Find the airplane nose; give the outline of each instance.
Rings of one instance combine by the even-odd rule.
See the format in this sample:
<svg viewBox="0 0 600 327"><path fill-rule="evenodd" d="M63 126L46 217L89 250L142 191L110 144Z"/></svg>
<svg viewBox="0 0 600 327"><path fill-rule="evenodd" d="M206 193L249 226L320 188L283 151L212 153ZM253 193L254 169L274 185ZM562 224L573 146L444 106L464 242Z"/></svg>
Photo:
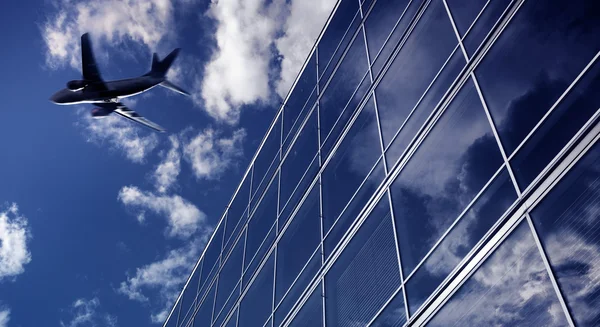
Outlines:
<svg viewBox="0 0 600 327"><path fill-rule="evenodd" d="M54 103L61 103L60 99L61 97L61 91L57 92L50 97L49 100Z"/></svg>

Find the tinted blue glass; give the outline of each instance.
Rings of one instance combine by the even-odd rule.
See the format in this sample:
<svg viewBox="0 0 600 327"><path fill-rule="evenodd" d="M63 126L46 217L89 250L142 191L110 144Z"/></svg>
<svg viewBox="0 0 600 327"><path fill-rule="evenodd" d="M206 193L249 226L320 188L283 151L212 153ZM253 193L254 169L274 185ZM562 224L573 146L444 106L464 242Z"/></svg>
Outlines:
<svg viewBox="0 0 600 327"><path fill-rule="evenodd" d="M325 135L322 130L321 139L322 144L321 149L321 154L322 158L326 158L339 138L342 132L347 125L352 116L358 108L361 101L365 95L371 84L371 82L367 72L365 72L360 85L356 88L348 101L345 105L328 135Z"/></svg>
<svg viewBox="0 0 600 327"><path fill-rule="evenodd" d="M201 299L201 303L199 308L194 318L193 327L203 327L210 326L212 319L212 314L214 302L216 285L216 281L212 285L207 295L204 299Z"/></svg>
<svg viewBox="0 0 600 327"><path fill-rule="evenodd" d="M283 139L285 140L293 135L309 110L316 99L314 97L312 102L308 100L311 94L316 95L317 70L316 61L316 51L315 51L306 66L285 105L283 115Z"/></svg>
<svg viewBox="0 0 600 327"><path fill-rule="evenodd" d="M388 167L392 167L405 151L417 134L421 128L458 76L464 67L466 62L460 50L456 48L453 55L449 58L447 64L432 83L429 88L413 110L413 111L400 126L400 129L396 131L386 152L386 156ZM388 107L393 105L393 101L390 97ZM402 104L402 99L396 99L398 104ZM397 114L401 120L402 115ZM382 124L388 124L385 120ZM383 108L379 105L380 110ZM395 128L392 125L391 129ZM379 96L378 103L380 103Z"/></svg>
<svg viewBox="0 0 600 327"><path fill-rule="evenodd" d="M600 60L596 62L540 126L539 128L518 152L511 161L512 167L521 188L525 189L578 131L593 115L600 107L600 97L597 96L600 89Z"/></svg>
<svg viewBox="0 0 600 327"><path fill-rule="evenodd" d="M447 0L447 3L460 36L464 36L466 32L473 22L479 13L483 8L487 1L488 0ZM496 1L490 1L493 2L498 2Z"/></svg>
<svg viewBox="0 0 600 327"><path fill-rule="evenodd" d="M182 308L179 325L185 325L190 319L195 308L196 304L196 299L198 287L198 283L200 272L200 266L194 273L187 286L184 291L182 304Z"/></svg>
<svg viewBox="0 0 600 327"><path fill-rule="evenodd" d="M527 223L523 222L500 246L450 299L426 326L564 326L568 326L567 322Z"/></svg>
<svg viewBox="0 0 600 327"><path fill-rule="evenodd" d="M233 291L225 301L223 307L219 307L215 306L213 317L214 320L213 325L216 326L221 326L232 310L233 307L237 301L239 297L240 293L240 283L238 280L238 284L235 286ZM217 298L219 298L219 294L217 294Z"/></svg>
<svg viewBox="0 0 600 327"><path fill-rule="evenodd" d="M400 327L404 325L407 321L406 312L404 304L404 299L402 290L399 290L397 294L394 298L381 313L377 318L370 326L375 327Z"/></svg>
<svg viewBox="0 0 600 327"><path fill-rule="evenodd" d="M325 278L326 324L330 326L365 326L385 303L400 285L400 274L396 249L393 232L392 220L387 197L383 197L374 209L327 274Z"/></svg>
<svg viewBox="0 0 600 327"><path fill-rule="evenodd" d="M450 273L472 249L505 212L515 200L517 196L507 171L505 169L490 185L450 232L408 281L406 288L409 307L411 314L415 312Z"/></svg>
<svg viewBox="0 0 600 327"><path fill-rule="evenodd" d="M370 51L372 70L373 76L376 77L380 74L383 67L388 59L392 54L401 40L406 37L407 30L411 23L415 18L415 16L423 4L423 0L413 0L406 9L397 25L389 37L388 40L378 52ZM371 14L366 18L372 22L368 22L372 29L375 24L376 24L377 18L371 18ZM372 37L379 38L382 36L370 36L378 32L369 32L369 26L365 26L370 35L366 36L370 39ZM394 14L399 18L401 13L399 8ZM387 26L382 26L382 29L388 29L392 27L389 25ZM382 8L379 10L386 11L385 2ZM394 5L397 2L399 2L401 6L404 2L393 1ZM375 5L379 4L380 0Z"/></svg>
<svg viewBox="0 0 600 327"><path fill-rule="evenodd" d="M248 224L248 230L246 246L246 253L245 257L247 261L254 257L256 252L267 235L274 225L277 217L277 195L278 185L277 180L274 180L269 187ZM244 265L247 267L248 265L245 261Z"/></svg>
<svg viewBox="0 0 600 327"><path fill-rule="evenodd" d="M266 237L259 246L254 257L250 258L246 257L245 260L246 269L244 273L242 287L246 287L256 270L269 250L275 239L276 234L277 230L275 225L273 225L268 233Z"/></svg>
<svg viewBox="0 0 600 327"><path fill-rule="evenodd" d="M298 277L298 278L285 297L281 301L275 311L274 318L274 325L279 326L288 313L292 310L294 306L299 299L303 292L319 271L321 266L321 257L319 251L314 251L313 256L307 264L305 269Z"/></svg>
<svg viewBox="0 0 600 327"><path fill-rule="evenodd" d="M244 237L241 237L235 246L230 255L226 260L219 274L218 281L218 287L215 305L215 319L217 313L221 310L234 289L235 288L239 294L239 281L241 277L243 252L244 246Z"/></svg>
<svg viewBox="0 0 600 327"><path fill-rule="evenodd" d="M236 327L237 325L237 318L238 312L237 314L238 309L236 309L231 316L225 326L228 327Z"/></svg>
<svg viewBox="0 0 600 327"><path fill-rule="evenodd" d="M362 88L360 94L354 94L355 89L359 86L368 69L366 54L364 47L364 41L359 34L352 44L346 56L339 67L328 86L323 92L323 95L320 100L321 132L321 139L323 142L350 101L353 106L348 108L349 113L345 115L344 121L339 123L343 124L347 121L351 114L356 108L356 104L362 97L366 89ZM359 98L357 100L351 101L353 97Z"/></svg>
<svg viewBox="0 0 600 327"><path fill-rule="evenodd" d="M316 111L313 111L307 123L301 132L296 141L288 153L282 164L281 172L280 209L281 210L299 183L310 164L316 156L318 143L317 134L317 126Z"/></svg>
<svg viewBox="0 0 600 327"><path fill-rule="evenodd" d="M203 285L205 285L204 290L206 290L206 286L208 286L215 275L220 265L220 253L222 244L224 224L225 223L221 223L216 231L205 252L203 259L203 268L201 274L201 280L203 281Z"/></svg>
<svg viewBox="0 0 600 327"><path fill-rule="evenodd" d="M240 306L240 314L239 327L247 327L262 326L271 314L273 298L272 296L273 290L274 257L272 254L259 273L242 300Z"/></svg>
<svg viewBox="0 0 600 327"><path fill-rule="evenodd" d="M287 204L285 204L281 212L278 222L279 230L281 230L288 220L296 207L313 181L319 169L319 163L318 158L319 157L315 156L308 170L304 174L303 178L297 185L296 189L293 194L290 198Z"/></svg>
<svg viewBox="0 0 600 327"><path fill-rule="evenodd" d="M252 197L250 211L254 210L258 201L262 195L279 163L280 156L279 153L281 138L281 119L279 118L276 122L271 132L267 138L262 148L255 161L253 170Z"/></svg>
<svg viewBox="0 0 600 327"><path fill-rule="evenodd" d="M182 304L178 303L173 312L166 325L166 327L173 327L177 326L178 320L178 316L180 309L181 305Z"/></svg>
<svg viewBox="0 0 600 327"><path fill-rule="evenodd" d="M322 175L324 229L326 233L368 174L381 155L381 151L377 121L373 100L370 99L359 115L329 162Z"/></svg>
<svg viewBox="0 0 600 327"><path fill-rule="evenodd" d="M323 326L323 321L322 317L323 309L321 292L321 288L317 287L313 292L307 301L300 310L294 319L289 326L291 327L312 326L316 327L319 326Z"/></svg>
<svg viewBox="0 0 600 327"><path fill-rule="evenodd" d="M360 15L358 9L359 5L358 1L352 0L341 0L339 5L326 30L318 45L318 68L321 88L327 80L333 69L336 64L348 45L358 27L360 20Z"/></svg>
<svg viewBox="0 0 600 327"><path fill-rule="evenodd" d="M229 252L237 236L243 227L248 217L248 210L250 191L251 177L251 173L249 173L243 182L228 211L225 231L224 240L224 253Z"/></svg>
<svg viewBox="0 0 600 327"><path fill-rule="evenodd" d="M286 138L284 137L282 145L282 153L286 153L295 135L297 134L298 130L302 128L302 125L307 114L309 114L311 110L315 110L317 98L317 92L316 87L310 95L307 101L298 118L290 128L290 131Z"/></svg>
<svg viewBox="0 0 600 327"><path fill-rule="evenodd" d="M409 274L432 246L500 167L503 160L475 88L469 80L457 94L432 130L406 165L392 185L392 195L403 267L405 274Z"/></svg>
<svg viewBox="0 0 600 327"><path fill-rule="evenodd" d="M482 90L508 156L513 151L581 71L600 50L600 22L597 18L600 13L600 5L582 0L576 0L567 2L558 2L548 5L547 1L527 1L519 11L476 70Z"/></svg>
<svg viewBox="0 0 600 327"><path fill-rule="evenodd" d="M589 151L555 187L531 214L533 220L562 293L577 326L600 326L600 268L600 143L596 143Z"/></svg>
<svg viewBox="0 0 600 327"><path fill-rule="evenodd" d="M365 22L365 29L370 57L371 57L372 62L401 17L403 18L399 24L399 29L405 29L412 17L406 17L409 15L404 15L408 8L409 0L380 0L375 3ZM366 13L366 12L363 8L363 12Z"/></svg>
<svg viewBox="0 0 600 327"><path fill-rule="evenodd" d="M309 259L319 244L320 240L319 194L319 189L316 184L291 222L278 244L277 253L276 301L279 301L290 286L302 268Z"/></svg>
<svg viewBox="0 0 600 327"><path fill-rule="evenodd" d="M332 222L329 218L326 227L331 227L325 238L324 245L325 257L328 258L339 242L346 233L368 201L373 195L385 176L385 171L383 167L383 161L380 160L371 173L364 181L364 183L356 192L353 199L347 205L337 220ZM342 192L341 186L338 191ZM325 199L323 204L326 204Z"/></svg>
<svg viewBox="0 0 600 327"><path fill-rule="evenodd" d="M487 5L482 13L466 36L464 36L463 44L468 54L472 56L503 14L508 10L508 5L514 0L493 0Z"/></svg>
<svg viewBox="0 0 600 327"><path fill-rule="evenodd" d="M396 132L402 125L411 111L448 58L452 53L458 42L454 34L442 1L436 1L431 3L392 64L376 90L377 103L381 120L384 143L387 146Z"/></svg>

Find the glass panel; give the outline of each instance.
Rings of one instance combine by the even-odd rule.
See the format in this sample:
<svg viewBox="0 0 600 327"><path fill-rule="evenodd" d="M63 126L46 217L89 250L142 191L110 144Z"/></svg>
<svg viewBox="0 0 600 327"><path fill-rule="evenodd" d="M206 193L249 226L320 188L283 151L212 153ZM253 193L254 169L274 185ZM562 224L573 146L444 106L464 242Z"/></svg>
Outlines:
<svg viewBox="0 0 600 327"><path fill-rule="evenodd" d="M178 315L180 310L181 302L179 302L173 312L166 325L166 327L173 327L177 326L178 320Z"/></svg>
<svg viewBox="0 0 600 327"><path fill-rule="evenodd" d="M307 123L293 146L290 150L282 165L281 172L280 209L285 204L296 187L299 183L303 175L317 154L318 139L317 138L317 124L316 113L314 110Z"/></svg>
<svg viewBox="0 0 600 327"><path fill-rule="evenodd" d="M428 8L406 42L379 85L376 90L377 101L382 129L384 144L388 145L393 136L400 127L443 65L454 50L458 42L454 34L442 1L434 1Z"/></svg>
<svg viewBox="0 0 600 327"><path fill-rule="evenodd" d="M378 126L373 102L371 98L359 115L329 162L322 175L324 228L325 234L361 184L381 155Z"/></svg>
<svg viewBox="0 0 600 327"><path fill-rule="evenodd" d="M250 191L251 172L249 172L242 184L236 196L228 210L228 213L225 231L224 242L224 253L228 253L232 246L237 236L242 229L248 217L248 210Z"/></svg>
<svg viewBox="0 0 600 327"><path fill-rule="evenodd" d="M348 45L355 31L359 25L360 19L360 15L358 10L359 2L351 0L349 1L341 1L318 45L318 69L321 79L320 83L321 87L324 85L336 64Z"/></svg>
<svg viewBox="0 0 600 327"><path fill-rule="evenodd" d="M303 124L307 114L309 114L312 110L316 111L317 92L316 87L311 94L300 114L300 117L296 120L294 124L291 128L291 130L287 138L284 138L282 145L282 153L286 153L288 150L290 145L293 140L294 136L297 134L299 129L303 128L302 124Z"/></svg>
<svg viewBox="0 0 600 327"><path fill-rule="evenodd" d="M321 287L317 287L313 292L307 301L299 311L294 319L289 326L292 327L310 326L312 327L323 326L323 318L322 320L323 309L321 293Z"/></svg>
<svg viewBox="0 0 600 327"><path fill-rule="evenodd" d="M563 92L600 49L600 25L597 18L600 13L600 7L583 0L554 3L550 6L547 1L533 0L524 4L491 49L476 71L482 91L496 125L507 154L510 155L513 151L550 108Z"/></svg>
<svg viewBox="0 0 600 327"><path fill-rule="evenodd" d="M377 318L369 327L400 327L404 325L407 321L406 312L404 304L404 299L402 290L400 289L395 297L381 313Z"/></svg>
<svg viewBox="0 0 600 327"><path fill-rule="evenodd" d="M247 327L262 326L271 314L273 298L273 285L274 257L272 254L259 273L242 300L240 306L240 314L239 327Z"/></svg>
<svg viewBox="0 0 600 327"><path fill-rule="evenodd" d="M277 188L278 182L276 178L271 184L257 208L248 224L248 230L246 248L245 262L243 266L247 267L250 260L255 254L261 244L276 221L277 213Z"/></svg>
<svg viewBox="0 0 600 327"><path fill-rule="evenodd" d="M244 237L241 237L235 246L230 255L226 260L219 274L218 283L218 288L215 305L215 318L221 310L235 287L239 294L239 281L241 277L242 261L244 245Z"/></svg>
<svg viewBox="0 0 600 327"><path fill-rule="evenodd" d="M386 0L387 1L379 0L367 18L366 26L367 36L371 41L371 34L376 40L383 37L387 38L389 34L385 33L377 36L378 30L369 31L370 28L374 29L376 24L380 26L383 31L391 29L393 25L389 25L377 24L377 19L389 19L395 17L400 19L387 41L381 49L376 49L376 44L370 52L373 77L375 78L379 75L386 61L394 51L398 43L405 37L406 31L421 5L422 0L412 0L405 12L398 7L403 5L404 1ZM397 11L389 11L388 6L395 6ZM376 6L381 6L378 11L382 11L382 15L375 12ZM384 13L389 17L384 18ZM389 13L392 13L390 18ZM370 42L369 47L372 47Z"/></svg>
<svg viewBox="0 0 600 327"><path fill-rule="evenodd" d="M285 204L280 215L278 222L279 230L283 228L293 211L296 207L313 181L319 169L319 164L317 155L313 159L313 161L308 169L305 173L303 178L297 185L296 189L286 205Z"/></svg>
<svg viewBox="0 0 600 327"><path fill-rule="evenodd" d="M332 224L329 233L326 235L324 243L325 258L328 259L334 249L356 219L368 201L372 196L385 177L385 173L382 160L380 160L374 168L370 175L364 180L364 184L357 190L353 199L347 205L339 217L333 223L329 222L329 224ZM337 188L340 190L343 188L339 187Z"/></svg>
<svg viewBox="0 0 600 327"><path fill-rule="evenodd" d="M245 288L263 259L270 249L275 239L277 229L274 224L269 231L267 236L259 246L258 250L253 258L245 257L245 264L247 267L244 273L242 287Z"/></svg>
<svg viewBox="0 0 600 327"><path fill-rule="evenodd" d="M385 42L395 25L402 16L402 18L399 29L405 29L412 17L403 16L408 7L410 0L380 0L376 2L365 22L365 29L368 47L371 58L373 60ZM363 12L366 13L366 12L363 8Z"/></svg>
<svg viewBox="0 0 600 327"><path fill-rule="evenodd" d="M449 8L456 26L461 37L464 35L479 13L483 8L487 0L471 0L467 1L463 0L446 0L447 4ZM490 2L497 2L497 0L494 0Z"/></svg>
<svg viewBox="0 0 600 327"><path fill-rule="evenodd" d="M514 0L491 0L485 8L483 12L466 36L464 36L463 43L468 54L469 55L473 55L483 41L503 14L507 9L508 5Z"/></svg>
<svg viewBox="0 0 600 327"><path fill-rule="evenodd" d="M567 322L527 223L524 221L500 246L449 300L426 326L568 326Z"/></svg>
<svg viewBox="0 0 600 327"><path fill-rule="evenodd" d="M216 281L212 285L206 297L202 301L197 313L194 318L193 327L203 327L210 326L212 319L212 313L213 309L216 285Z"/></svg>
<svg viewBox="0 0 600 327"><path fill-rule="evenodd" d="M324 141L343 111L346 106L350 102L353 107L348 108L343 120L345 120L338 123L344 125L350 117L352 112L356 109L356 105L366 91L366 87L361 88L360 94L354 94L355 89L359 86L368 69L366 54L364 46L364 41L362 37L357 37L352 44L346 56L333 77L327 88L323 91L323 95L320 100L321 132L321 140ZM357 100L352 101L355 96ZM333 136L334 140L337 137Z"/></svg>
<svg viewBox="0 0 600 327"><path fill-rule="evenodd" d="M321 258L320 251L313 251L313 255L308 263L304 271L299 275L297 280L290 289L286 296L281 301L275 311L274 318L275 326L279 326L283 321L286 316L292 309L295 304L299 299L303 292L309 285L320 269L321 265Z"/></svg>
<svg viewBox="0 0 600 327"><path fill-rule="evenodd" d="M400 275L390 210L387 197L383 197L345 249L325 277L326 325L331 326L365 326L374 316L400 285Z"/></svg>
<svg viewBox="0 0 600 327"><path fill-rule="evenodd" d="M407 276L467 205L489 180L502 164L503 160L480 101L472 82L468 81L459 92L416 152L392 184L392 192L396 223L404 272Z"/></svg>
<svg viewBox="0 0 600 327"><path fill-rule="evenodd" d="M190 281L185 289L183 296L182 307L180 321L179 325L184 325L189 321L196 306L196 299L198 287L198 281L200 273L200 267L194 272L194 273Z"/></svg>
<svg viewBox="0 0 600 327"><path fill-rule="evenodd" d="M444 239L425 261L421 267L411 276L406 285L409 308L412 315L416 311L442 282L455 268L505 212L517 198L512 182L505 168L502 173L496 178Z"/></svg>
<svg viewBox="0 0 600 327"><path fill-rule="evenodd" d="M414 108L408 109L413 111L405 121L392 124L383 120L382 125L395 125L388 128L391 129L396 128L400 125L400 130L395 131L395 135L386 151L387 166L392 167L408 147L423 125L447 92L450 87L459 75L466 63L463 55L459 49L455 48L454 54L448 60L446 65L432 83L429 88ZM393 101L397 100L396 104L400 105L403 103L401 99L395 99L389 98L388 108L392 108L394 105ZM381 101L378 92L378 108L382 109ZM399 120L403 119L401 114L396 113L394 114Z"/></svg>
<svg viewBox="0 0 600 327"><path fill-rule="evenodd" d="M212 279L216 274L220 265L220 253L222 244L223 232L225 221L219 225L219 227L215 232L213 237L205 252L203 260L203 268L201 274L201 279L203 282L204 287L201 286L201 292L203 292L210 283Z"/></svg>
<svg viewBox="0 0 600 327"><path fill-rule="evenodd" d="M600 320L600 245L600 143L596 143L589 151L555 187L531 214L533 220L560 288L575 322L576 326L600 326Z"/></svg>
<svg viewBox="0 0 600 327"><path fill-rule="evenodd" d="M236 327L237 325L237 313L238 309L235 309L233 313L229 320L226 324L225 326L228 327Z"/></svg>
<svg viewBox="0 0 600 327"><path fill-rule="evenodd" d="M278 244L277 255L276 301L279 302L283 295L288 289L300 271L309 259L314 251L320 243L319 191L318 185L315 185L288 227Z"/></svg>
<svg viewBox="0 0 600 327"><path fill-rule="evenodd" d="M530 184L546 166L562 149L578 131L594 114L600 107L600 98L597 93L600 88L600 60L596 62L540 126L539 128L518 152L511 161L512 167L521 188L526 189Z"/></svg>
<svg viewBox="0 0 600 327"><path fill-rule="evenodd" d="M280 119L278 119L256 159L253 170L252 197L250 209L250 213L255 208L257 203L262 195L270 180L273 173L277 168L279 164L280 157L279 153L281 137L281 124Z"/></svg>
<svg viewBox="0 0 600 327"><path fill-rule="evenodd" d="M315 51L304 70L298 82L294 87L290 96L285 105L283 115L283 139L287 140L291 139L316 99L316 81L317 83L316 51ZM313 93L313 101L307 101Z"/></svg>

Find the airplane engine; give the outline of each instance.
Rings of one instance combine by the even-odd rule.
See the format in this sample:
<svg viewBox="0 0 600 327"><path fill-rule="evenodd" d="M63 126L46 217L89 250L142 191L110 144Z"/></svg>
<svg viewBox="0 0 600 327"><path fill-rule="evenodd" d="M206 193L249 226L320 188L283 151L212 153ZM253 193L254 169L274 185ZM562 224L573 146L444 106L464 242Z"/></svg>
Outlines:
<svg viewBox="0 0 600 327"><path fill-rule="evenodd" d="M91 114L93 118L102 118L108 115L112 112L112 110L104 108L94 108L93 110L92 108Z"/></svg>
<svg viewBox="0 0 600 327"><path fill-rule="evenodd" d="M83 80L72 80L67 83L67 88L72 91L77 91L82 89L87 85L87 81Z"/></svg>

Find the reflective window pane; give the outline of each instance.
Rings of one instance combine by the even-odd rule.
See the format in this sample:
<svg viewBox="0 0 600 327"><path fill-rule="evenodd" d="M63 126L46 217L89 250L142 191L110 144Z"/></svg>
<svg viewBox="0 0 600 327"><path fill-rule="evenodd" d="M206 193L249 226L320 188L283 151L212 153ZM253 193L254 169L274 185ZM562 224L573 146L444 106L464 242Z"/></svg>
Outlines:
<svg viewBox="0 0 600 327"><path fill-rule="evenodd" d="M239 327L247 327L262 326L271 314L272 306L274 260L274 256L272 254L259 273L242 300L240 306L240 314Z"/></svg>
<svg viewBox="0 0 600 327"><path fill-rule="evenodd" d="M453 31L442 1L434 1L429 6L403 47L376 89L377 103L381 120L384 143L387 147L396 132L402 125L411 111L448 58L454 50L458 43Z"/></svg>
<svg viewBox="0 0 600 327"><path fill-rule="evenodd" d="M201 299L201 303L199 308L194 318L193 327L203 327L210 326L212 319L212 314L214 302L216 285L216 281L211 285L210 289L205 298Z"/></svg>
<svg viewBox="0 0 600 327"><path fill-rule="evenodd" d="M288 227L278 244L277 253L276 301L279 301L295 279L300 271L308 261L320 242L319 192L318 185L315 185Z"/></svg>
<svg viewBox="0 0 600 327"><path fill-rule="evenodd" d="M328 326L365 326L374 316L400 285L400 274L394 237L391 215L387 197L383 197L326 275L325 280L326 320Z"/></svg>
<svg viewBox="0 0 600 327"><path fill-rule="evenodd" d="M179 325L185 325L191 318L196 305L196 299L198 287L198 283L200 272L200 266L194 273L187 286L184 291Z"/></svg>
<svg viewBox="0 0 600 327"><path fill-rule="evenodd" d="M249 172L232 202L228 211L224 239L224 252L227 253L231 248L237 236L242 229L248 218L248 206L249 204L251 172Z"/></svg>
<svg viewBox="0 0 600 327"><path fill-rule="evenodd" d="M347 0L341 1L325 32L318 45L318 68L320 79L320 85L323 87L341 56L350 42L360 22L360 15L358 9L359 4L358 1Z"/></svg>
<svg viewBox="0 0 600 327"><path fill-rule="evenodd" d="M237 243L226 260L219 274L218 285L215 307L215 318L222 309L235 288L239 294L239 281L241 277L242 263L244 244L244 239L242 236Z"/></svg>
<svg viewBox="0 0 600 327"><path fill-rule="evenodd" d="M560 288L575 322L576 326L600 326L600 246L600 143L596 143L589 151L531 213L532 218Z"/></svg>
<svg viewBox="0 0 600 327"><path fill-rule="evenodd" d="M236 309L231 316L225 326L226 327L236 327L237 325L237 313L238 309Z"/></svg>
<svg viewBox="0 0 600 327"><path fill-rule="evenodd" d="M250 210L251 212L255 208L257 203L262 195L279 164L280 157L279 152L281 137L281 124L280 119L278 119L263 146L255 161L253 171L252 196Z"/></svg>
<svg viewBox="0 0 600 327"><path fill-rule="evenodd" d="M245 261L244 266L247 267L250 260L254 257L256 252L263 241L276 222L277 212L277 196L278 184L277 180L274 180L269 187L257 208L254 212L248 224L248 230L247 235Z"/></svg>
<svg viewBox="0 0 600 327"><path fill-rule="evenodd" d="M352 112L356 109L356 104L361 100L367 87L361 89L361 94L354 94L355 89L359 86L368 69L367 61L363 38L359 35L352 44L346 56L342 62L325 90L320 100L320 111L321 137L322 143L326 138L345 108L349 112L344 115L344 121L339 123L344 124L350 117ZM353 107L345 107L351 101ZM359 100L349 101L354 97Z"/></svg>
<svg viewBox="0 0 600 327"><path fill-rule="evenodd" d="M376 2L365 22L365 29L368 47L372 62L373 61L395 26L399 19L402 17L401 23L399 23L399 29L405 29L412 17L406 17L409 15L404 15L410 1L408 0L380 0ZM363 7L363 12L366 13L366 11Z"/></svg>
<svg viewBox="0 0 600 327"><path fill-rule="evenodd" d="M182 304L178 303L173 312L166 325L166 327L176 327L178 324L178 316L180 309L181 305Z"/></svg>
<svg viewBox="0 0 600 327"><path fill-rule="evenodd" d="M473 22L479 13L483 8L487 1L488 0L446 0L447 3L458 31L461 37L465 35L466 32ZM495 2L498 0L494 0L490 2Z"/></svg>
<svg viewBox="0 0 600 327"><path fill-rule="evenodd" d="M517 153L511 161L512 167L520 186L524 190L571 139L578 131L594 114L600 107L600 98L597 93L600 88L600 60L596 62L540 126L539 128Z"/></svg>
<svg viewBox="0 0 600 327"><path fill-rule="evenodd" d="M380 314L377 318L370 326L373 327L400 327L404 325L407 321L406 312L404 304L404 299L402 290L400 290L394 298L386 307Z"/></svg>
<svg viewBox="0 0 600 327"><path fill-rule="evenodd" d="M479 47L486 37L491 31L494 26L507 10L508 5L514 0L491 0L472 27L463 40L463 44L469 56L472 56Z"/></svg>
<svg viewBox="0 0 600 327"><path fill-rule="evenodd" d="M404 153L423 125L439 103L450 87L459 75L466 63L463 55L459 49L455 47L454 54L448 60L443 68L431 84L425 94L421 96L420 102L414 107L409 110L413 110L412 114L408 113L409 117L402 122L390 123L383 120L382 125L391 126L387 129L399 128L392 137L391 143L386 151L386 156L388 167L392 167L400 157ZM392 108L394 100L390 97L388 108ZM394 116L401 120L403 116L395 112ZM395 99L399 101L398 103L402 104L401 99ZM378 96L378 104L381 103Z"/></svg>
<svg viewBox="0 0 600 327"><path fill-rule="evenodd" d="M290 150L282 165L281 172L280 209L283 208L292 193L302 178L305 172L317 154L318 139L317 138L317 126L316 111L313 111L306 125L301 132L293 146Z"/></svg>
<svg viewBox="0 0 600 327"><path fill-rule="evenodd" d="M323 309L321 292L321 288L317 287L313 292L307 301L300 310L294 319L289 326L292 327L298 327L309 326L313 327L323 326L323 322L322 315Z"/></svg>
<svg viewBox="0 0 600 327"><path fill-rule="evenodd" d="M401 256L404 272L408 275L439 238L500 167L503 160L477 93L472 83L468 81L452 101L437 123L392 184L392 195Z"/></svg>
<svg viewBox="0 0 600 327"><path fill-rule="evenodd" d="M307 170L304 174L301 180L296 186L294 192L286 204L284 204L278 221L279 231L283 228L302 198L306 193L306 191L314 181L318 171L319 171L319 163L318 156L315 156L312 162ZM283 179L282 182L283 185Z"/></svg>
<svg viewBox="0 0 600 327"><path fill-rule="evenodd" d="M509 156L539 120L551 107L569 85L600 49L600 24L597 18L600 13L600 6L591 1L579 0L558 2L548 5L547 1L539 0L526 1L506 29L498 39L476 71L482 91L496 125L507 154Z"/></svg>
<svg viewBox="0 0 600 327"><path fill-rule="evenodd" d="M263 259L270 249L276 238L277 229L274 224L269 231L267 235L260 245L253 258L245 257L245 265L247 265L243 276L242 285L244 289L261 263Z"/></svg>
<svg viewBox="0 0 600 327"><path fill-rule="evenodd" d="M361 112L329 162L322 175L324 229L326 233L344 208L370 171L381 155L381 151L377 119L372 98Z"/></svg>
<svg viewBox="0 0 600 327"><path fill-rule="evenodd" d="M316 100L316 84L317 80L316 51L315 51L308 62L306 66L285 105L283 115L283 140L287 140L291 139L299 127L299 126ZM313 101L309 101L310 97L312 97Z"/></svg>
<svg viewBox="0 0 600 327"><path fill-rule="evenodd" d="M505 212L517 198L515 190L506 169L493 181L471 208L467 211L456 225L407 282L407 294L410 313L414 313L480 240Z"/></svg>
<svg viewBox="0 0 600 327"><path fill-rule="evenodd" d="M207 291L207 288L216 274L220 266L221 260L220 254L222 243L223 235L224 223L221 223L218 228L214 233L213 237L204 253L203 264L203 268L201 272L201 280L203 281L200 292L202 293Z"/></svg>
<svg viewBox="0 0 600 327"><path fill-rule="evenodd" d="M450 299L426 326L564 326L568 326L567 322L537 247L529 229L527 222L523 222L517 228Z"/></svg>

